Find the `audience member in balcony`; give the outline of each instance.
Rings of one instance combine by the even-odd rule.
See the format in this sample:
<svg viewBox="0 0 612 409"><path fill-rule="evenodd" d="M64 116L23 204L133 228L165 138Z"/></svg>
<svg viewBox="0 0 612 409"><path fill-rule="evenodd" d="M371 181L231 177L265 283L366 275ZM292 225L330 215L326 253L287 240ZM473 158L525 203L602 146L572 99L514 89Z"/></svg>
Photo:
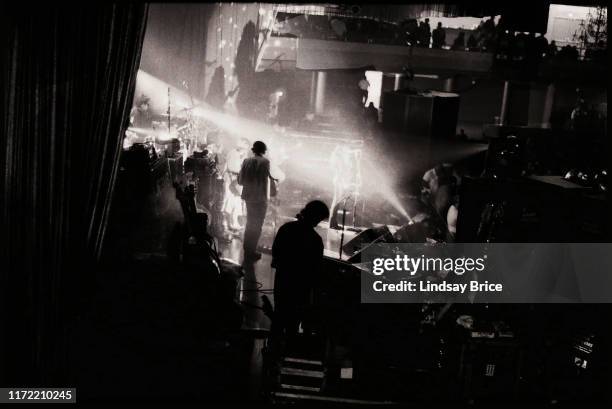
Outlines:
<svg viewBox="0 0 612 409"><path fill-rule="evenodd" d="M546 55L548 58L552 58L556 56L557 54L557 46L555 40L552 40L548 46L546 51Z"/></svg>
<svg viewBox="0 0 612 409"><path fill-rule="evenodd" d="M589 53L588 57L591 61L599 63L605 63L607 56L607 46L605 41L599 40L596 47L588 49Z"/></svg>
<svg viewBox="0 0 612 409"><path fill-rule="evenodd" d="M457 37L454 41L452 46L451 49L454 50L464 51L465 49L465 33L462 31L460 31L458 36Z"/></svg>
<svg viewBox="0 0 612 409"><path fill-rule="evenodd" d="M525 67L531 74L535 74L537 71L544 52L545 48L542 48L542 44L540 40L536 38L535 33L530 33L525 37L526 41L525 42L526 46L525 51Z"/></svg>
<svg viewBox="0 0 612 409"><path fill-rule="evenodd" d="M579 56L579 53L576 47L568 45L566 45L559 50L558 54L557 54L559 59L567 61L573 61L578 60Z"/></svg>
<svg viewBox="0 0 612 409"><path fill-rule="evenodd" d="M495 27L495 31L497 37L506 31L507 31L506 23L504 19L503 15L501 15L496 26Z"/></svg>
<svg viewBox="0 0 612 409"><path fill-rule="evenodd" d="M505 31L500 34L496 51L496 58L502 60L506 60L510 58L511 49L510 32Z"/></svg>
<svg viewBox="0 0 612 409"><path fill-rule="evenodd" d="M479 46L483 51L494 52L498 42L499 42L499 35L496 30L494 32L482 39L479 45Z"/></svg>
<svg viewBox="0 0 612 409"><path fill-rule="evenodd" d="M540 58L544 57L547 55L549 46L548 41L542 32L536 39L536 48Z"/></svg>
<svg viewBox="0 0 612 409"><path fill-rule="evenodd" d="M468 39L467 43L467 47L469 51L476 51L479 49L478 42L474 33L471 33Z"/></svg>
<svg viewBox="0 0 612 409"><path fill-rule="evenodd" d="M417 46L422 47L423 45L423 36L424 26L424 22L419 22L418 24L418 28L416 36L417 44Z"/></svg>
<svg viewBox="0 0 612 409"><path fill-rule="evenodd" d="M495 23L495 16L491 15L489 19L483 22L479 27L485 35L494 35L495 29L496 28Z"/></svg>
<svg viewBox="0 0 612 409"><path fill-rule="evenodd" d="M527 44L526 37L524 33L520 32L515 36L514 40L513 55L513 59L519 61L525 59Z"/></svg>
<svg viewBox="0 0 612 409"><path fill-rule="evenodd" d="M475 37L478 43L478 47L485 48L488 46L492 39L494 39L496 35L496 30L493 17L489 20L482 20L478 26L474 31Z"/></svg>
<svg viewBox="0 0 612 409"><path fill-rule="evenodd" d="M445 41L446 33L444 29L442 27L442 23L438 21L437 28L433 30L432 35L432 47L435 48L439 49L444 47L446 43Z"/></svg>
<svg viewBox="0 0 612 409"><path fill-rule="evenodd" d="M417 45L419 29L417 19L409 19L403 21L400 25L402 31L404 32L408 45Z"/></svg>
<svg viewBox="0 0 612 409"><path fill-rule="evenodd" d="M429 22L429 18L426 18L424 23L424 27L422 35L422 39L423 45L424 47L429 48L431 40L431 27Z"/></svg>
<svg viewBox="0 0 612 409"><path fill-rule="evenodd" d="M507 44L506 51L507 59L509 60L513 60L516 50L516 35L513 31L508 31L505 35L505 39Z"/></svg>
<svg viewBox="0 0 612 409"><path fill-rule="evenodd" d="M418 35L418 43L420 47L430 48L429 47L431 35L431 31L429 23L429 19L425 19L425 21L420 22L419 26Z"/></svg>
<svg viewBox="0 0 612 409"><path fill-rule="evenodd" d="M537 40L534 33L530 33L525 35L524 39L525 43L525 58L528 62L532 62L537 61L538 53L538 45Z"/></svg>

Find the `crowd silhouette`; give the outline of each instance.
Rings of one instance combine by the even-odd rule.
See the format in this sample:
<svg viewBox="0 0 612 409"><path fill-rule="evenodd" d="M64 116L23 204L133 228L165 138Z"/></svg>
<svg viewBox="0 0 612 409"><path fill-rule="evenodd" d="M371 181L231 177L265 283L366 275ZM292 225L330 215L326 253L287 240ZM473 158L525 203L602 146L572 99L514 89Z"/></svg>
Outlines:
<svg viewBox="0 0 612 409"><path fill-rule="evenodd" d="M458 51L485 52L493 52L498 60L538 62L543 59L554 59L558 61L575 61L580 60L605 61L606 42L601 41L583 52L574 44L568 43L560 46L553 40L549 42L543 33L533 33L517 32L504 21L503 16L498 18L491 16L483 19L475 29L469 29L445 27L439 21L433 31L428 17L420 21L414 18L406 19L397 23L368 18L329 16L310 16L285 13L279 13L275 35L295 37L377 44L415 46L424 48L447 49Z"/></svg>

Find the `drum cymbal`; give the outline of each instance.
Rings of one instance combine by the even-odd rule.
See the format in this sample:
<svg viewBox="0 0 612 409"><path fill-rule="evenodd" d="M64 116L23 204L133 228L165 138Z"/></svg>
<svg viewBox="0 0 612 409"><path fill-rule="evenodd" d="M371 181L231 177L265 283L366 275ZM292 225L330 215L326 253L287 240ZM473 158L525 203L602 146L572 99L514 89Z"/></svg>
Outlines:
<svg viewBox="0 0 612 409"><path fill-rule="evenodd" d="M152 121L161 123L166 125L167 127L168 122L168 118L166 114L155 114L151 116L152 120ZM184 124L187 120L187 118L184 118L177 115L171 115L170 122L171 125L180 125Z"/></svg>
<svg viewBox="0 0 612 409"><path fill-rule="evenodd" d="M160 129L152 128L145 128L129 127L126 132L131 132L141 137L153 137L157 140L164 141L168 141L178 137L176 130L169 131L164 128Z"/></svg>
<svg viewBox="0 0 612 409"><path fill-rule="evenodd" d="M145 137L151 135L156 132L158 132L153 128L140 128L131 126L125 131L127 132L131 132L139 136L141 136Z"/></svg>

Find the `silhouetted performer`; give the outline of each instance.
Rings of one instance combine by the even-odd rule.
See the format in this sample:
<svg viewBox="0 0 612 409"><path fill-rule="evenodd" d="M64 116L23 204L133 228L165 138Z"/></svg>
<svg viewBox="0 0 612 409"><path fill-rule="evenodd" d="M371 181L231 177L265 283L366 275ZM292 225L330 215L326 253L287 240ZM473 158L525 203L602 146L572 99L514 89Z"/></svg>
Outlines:
<svg viewBox="0 0 612 409"><path fill-rule="evenodd" d="M322 239L314 229L319 223L329 217L329 209L325 203L316 200L308 203L297 216L298 220L287 223L280 227L274 241L272 250L273 256L272 265L275 269L274 292L274 299L275 309L272 327L273 334L277 336L291 336L297 333L299 326L304 317L304 312L310 303L311 292L318 280L324 247Z"/></svg>
<svg viewBox="0 0 612 409"><path fill-rule="evenodd" d="M247 217L243 243L244 253L245 260L258 260L262 255L256 251L267 209L268 200L270 195L270 161L264 157L268 147L262 141L256 141L252 148L253 156L244 160L237 181L243 187L241 196L246 204Z"/></svg>

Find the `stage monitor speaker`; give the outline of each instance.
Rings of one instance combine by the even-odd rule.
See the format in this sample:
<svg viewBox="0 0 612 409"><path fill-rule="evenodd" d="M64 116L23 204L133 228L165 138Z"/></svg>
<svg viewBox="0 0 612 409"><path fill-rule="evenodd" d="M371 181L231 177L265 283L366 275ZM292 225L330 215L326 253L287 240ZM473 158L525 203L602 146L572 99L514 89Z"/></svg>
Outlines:
<svg viewBox="0 0 612 409"><path fill-rule="evenodd" d="M374 242L384 242L392 240L392 236L386 224L379 227L370 228L363 231L356 236L342 247L343 253L351 257L368 245Z"/></svg>
<svg viewBox="0 0 612 409"><path fill-rule="evenodd" d="M350 263L361 263L361 255L364 250L377 243L393 243L396 241L386 225L384 225L379 227L367 229L355 237L345 245L343 247L343 253L349 256L347 261Z"/></svg>
<svg viewBox="0 0 612 409"><path fill-rule="evenodd" d="M406 225L397 230L393 238L399 243L427 243L427 238L440 241L445 239L445 226L443 226L441 222L436 223L436 219L429 218L420 222Z"/></svg>
<svg viewBox="0 0 612 409"><path fill-rule="evenodd" d="M436 92L434 95L434 101L432 113L431 136L439 138L453 138L456 134L459 110L460 98L458 94L441 92Z"/></svg>

